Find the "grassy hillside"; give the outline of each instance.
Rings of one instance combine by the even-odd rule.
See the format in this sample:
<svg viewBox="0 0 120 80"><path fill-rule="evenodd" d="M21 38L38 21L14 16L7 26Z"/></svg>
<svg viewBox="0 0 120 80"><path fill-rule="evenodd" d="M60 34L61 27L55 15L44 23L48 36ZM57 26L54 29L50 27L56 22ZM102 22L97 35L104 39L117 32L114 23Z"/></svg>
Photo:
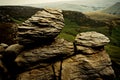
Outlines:
<svg viewBox="0 0 120 80"><path fill-rule="evenodd" d="M102 21L115 19L119 17L118 16L106 13L104 13L100 11L95 11L97 12L86 12L85 15L89 16L91 19L98 20Z"/></svg>
<svg viewBox="0 0 120 80"><path fill-rule="evenodd" d="M106 35L110 35L108 34L109 32L108 27L106 26L99 26L98 24L98 27L91 25L93 26L89 25L85 25L87 24L83 25L84 24L81 25L78 24L78 23L67 18L65 18L65 26L62 31L60 35L58 37L64 38L65 39L69 41L74 41L75 36L79 33L81 32L92 31L96 31L102 33Z"/></svg>
<svg viewBox="0 0 120 80"><path fill-rule="evenodd" d="M1 17L4 16L8 16L12 18L12 19L16 19L17 20L22 21L30 17L31 17L31 15L35 14L36 11L41 10L40 8L29 7L25 6L0 6L0 15ZM0 18L1 21L2 18Z"/></svg>
<svg viewBox="0 0 120 80"><path fill-rule="evenodd" d="M64 18L69 19L71 21L76 23L81 26L94 26L92 27L105 26L106 24L104 22L92 19L84 14L80 12L74 11L65 11L67 10L63 11Z"/></svg>

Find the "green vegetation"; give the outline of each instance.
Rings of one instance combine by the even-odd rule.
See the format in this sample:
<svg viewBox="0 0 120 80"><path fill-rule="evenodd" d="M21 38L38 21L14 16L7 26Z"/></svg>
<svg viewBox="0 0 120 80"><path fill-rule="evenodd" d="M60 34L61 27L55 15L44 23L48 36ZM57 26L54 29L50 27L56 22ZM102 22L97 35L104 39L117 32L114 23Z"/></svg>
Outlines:
<svg viewBox="0 0 120 80"><path fill-rule="evenodd" d="M96 31L102 33L106 35L108 35L108 31L109 33L108 28L107 26L97 27L93 27L89 25L90 26L78 26L80 25L75 22L76 21L71 21L70 19L65 18L65 26L58 37L63 38L69 41L74 41L75 36L79 33L81 32L92 31Z"/></svg>
<svg viewBox="0 0 120 80"><path fill-rule="evenodd" d="M120 26L116 26L112 31L112 35L110 37L111 41L110 44L105 47L106 50L110 55L112 59L113 60L119 64L120 66Z"/></svg>
<svg viewBox="0 0 120 80"><path fill-rule="evenodd" d="M110 38L111 38L111 44L115 45L116 46L120 47L120 26L116 26L112 31L112 34Z"/></svg>
<svg viewBox="0 0 120 80"><path fill-rule="evenodd" d="M79 33L77 30L78 28L79 30L79 25L74 22L69 20L70 19L65 19L65 26L58 37L63 38L69 41L73 41L75 36Z"/></svg>
<svg viewBox="0 0 120 80"><path fill-rule="evenodd" d="M119 64L120 64L120 47L109 44L106 46L105 47L106 51L108 52L112 60L113 60Z"/></svg>
<svg viewBox="0 0 120 80"><path fill-rule="evenodd" d="M21 18L15 19L16 18L11 18L12 21L18 24L20 24L26 20Z"/></svg>

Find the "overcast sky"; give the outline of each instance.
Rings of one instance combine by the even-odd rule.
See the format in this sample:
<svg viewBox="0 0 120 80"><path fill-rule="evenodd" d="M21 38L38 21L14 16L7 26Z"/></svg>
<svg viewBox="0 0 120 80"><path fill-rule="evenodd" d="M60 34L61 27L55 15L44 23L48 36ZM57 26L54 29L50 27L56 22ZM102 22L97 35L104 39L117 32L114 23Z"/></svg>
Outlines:
<svg viewBox="0 0 120 80"><path fill-rule="evenodd" d="M0 5L14 5L27 4L40 3L52 2L61 1L71 1L69 0L0 0Z"/></svg>

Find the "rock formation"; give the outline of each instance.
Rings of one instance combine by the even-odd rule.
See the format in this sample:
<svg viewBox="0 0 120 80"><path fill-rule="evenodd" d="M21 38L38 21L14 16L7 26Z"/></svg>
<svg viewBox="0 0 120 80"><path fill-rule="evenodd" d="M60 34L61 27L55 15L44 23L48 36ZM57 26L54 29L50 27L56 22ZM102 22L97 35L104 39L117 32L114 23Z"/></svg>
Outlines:
<svg viewBox="0 0 120 80"><path fill-rule="evenodd" d="M111 61L108 54L105 52L104 47L110 40L105 36L102 34L93 31L91 32L87 32L81 33L77 35L74 42L69 42L63 39L59 39L55 37L60 33L60 32L64 26L64 21L63 17L62 12L61 10L47 9L42 10L44 11L39 11L34 15L23 23L23 24L18 27L18 44L14 44L5 48L0 48L0 52L2 52L2 54L3 58L1 62L5 63L4 64L0 64L0 68L7 71L6 73L8 74L8 79L13 80L111 80L115 77L114 72L111 66ZM5 65L5 66L2 65L6 64Z"/></svg>
<svg viewBox="0 0 120 80"><path fill-rule="evenodd" d="M34 15L23 23L22 25L18 27L19 33L18 31L19 43L23 45L28 44L35 43L35 42L39 43L43 43L42 44L53 39L59 34L61 30L64 26L64 21L62 13L62 11L60 10L44 9L43 11L39 11Z"/></svg>

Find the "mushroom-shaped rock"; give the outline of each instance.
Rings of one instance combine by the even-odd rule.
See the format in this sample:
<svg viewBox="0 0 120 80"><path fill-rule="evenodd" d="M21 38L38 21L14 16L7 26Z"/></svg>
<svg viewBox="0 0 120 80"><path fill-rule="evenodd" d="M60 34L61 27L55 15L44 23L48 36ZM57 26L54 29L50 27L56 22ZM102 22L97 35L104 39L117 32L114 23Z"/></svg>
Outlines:
<svg viewBox="0 0 120 80"><path fill-rule="evenodd" d="M62 11L61 10L53 9L44 9L44 10L36 12L33 16L24 22L23 24L18 27L18 37L19 43L25 45L23 44L35 43L33 42L41 43L43 44L48 42L49 39L49 41L54 39L61 31L64 26L64 19L62 13Z"/></svg>
<svg viewBox="0 0 120 80"><path fill-rule="evenodd" d="M80 33L76 36L75 41L76 45L84 46L89 47L98 47L103 46L110 42L109 38L102 34L94 31L90 31L92 32L86 32Z"/></svg>

